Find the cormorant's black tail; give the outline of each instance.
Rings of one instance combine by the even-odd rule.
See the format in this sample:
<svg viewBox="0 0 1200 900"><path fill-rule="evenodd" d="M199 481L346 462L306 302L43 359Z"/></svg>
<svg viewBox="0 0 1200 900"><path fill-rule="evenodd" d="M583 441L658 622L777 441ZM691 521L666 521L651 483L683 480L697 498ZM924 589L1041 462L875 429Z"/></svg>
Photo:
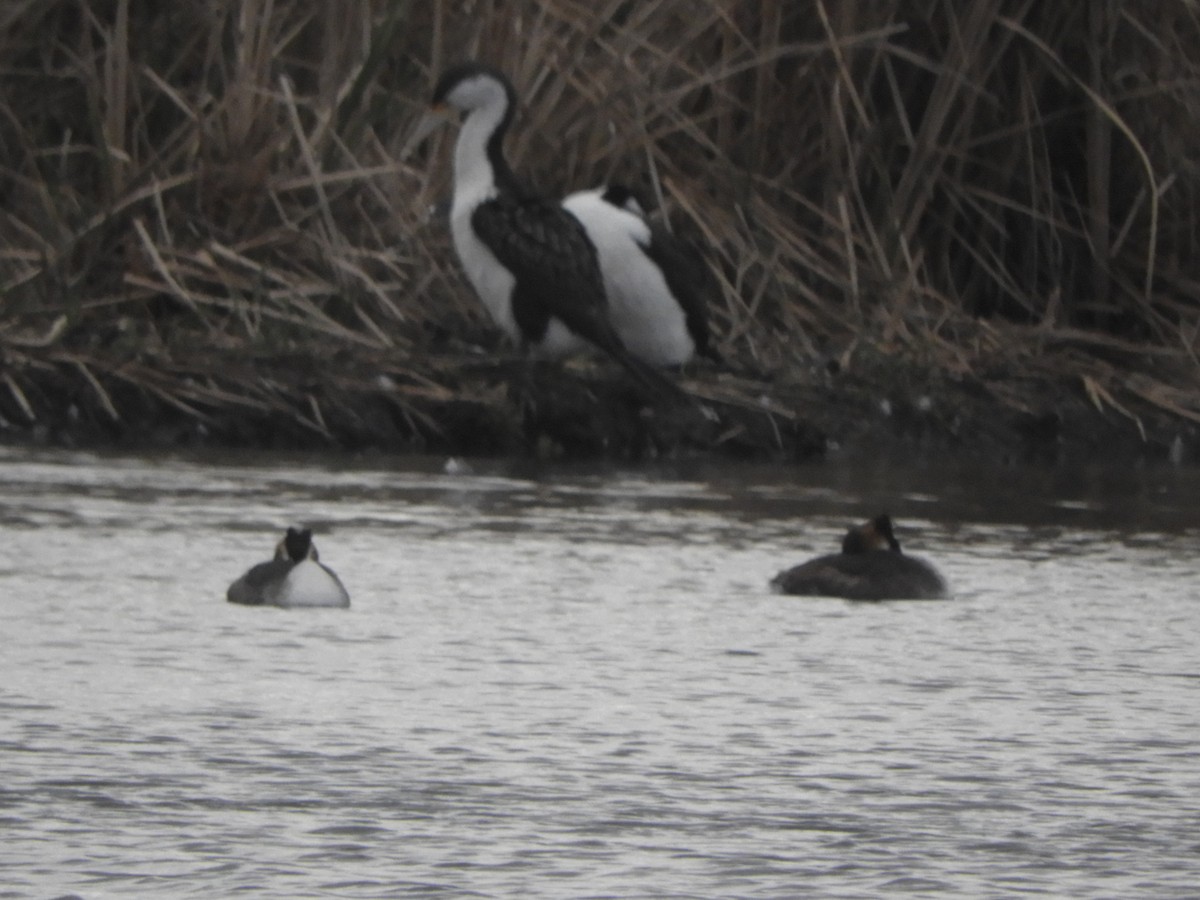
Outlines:
<svg viewBox="0 0 1200 900"><path fill-rule="evenodd" d="M621 365L647 394L657 401L674 404L693 401L691 397L666 372L643 361L629 353L623 345L615 348L602 347L608 355Z"/></svg>

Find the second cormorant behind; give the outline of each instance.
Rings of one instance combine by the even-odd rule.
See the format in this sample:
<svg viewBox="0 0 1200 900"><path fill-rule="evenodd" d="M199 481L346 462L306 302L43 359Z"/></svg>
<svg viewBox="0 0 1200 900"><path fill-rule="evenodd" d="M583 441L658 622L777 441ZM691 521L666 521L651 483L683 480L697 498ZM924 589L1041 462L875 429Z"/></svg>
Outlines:
<svg viewBox="0 0 1200 900"><path fill-rule="evenodd" d="M709 343L707 296L712 289L712 274L701 255L661 227L651 224L633 193L622 185L609 185L602 188L577 192L566 197L561 205L579 219L595 247L609 303L609 317L629 352L653 366L680 366L697 355L717 358Z"/></svg>

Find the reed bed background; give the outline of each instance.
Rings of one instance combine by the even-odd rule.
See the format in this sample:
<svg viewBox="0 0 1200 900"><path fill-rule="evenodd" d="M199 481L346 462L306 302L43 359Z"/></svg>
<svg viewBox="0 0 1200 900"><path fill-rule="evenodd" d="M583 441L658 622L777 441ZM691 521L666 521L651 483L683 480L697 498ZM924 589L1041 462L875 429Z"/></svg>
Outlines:
<svg viewBox="0 0 1200 900"><path fill-rule="evenodd" d="M490 61L510 74L523 101L507 148L516 169L550 194L615 180L636 186L677 232L706 246L720 285L711 313L728 372L694 372L685 382L696 393L803 419L803 397L853 381L870 394L948 386L1034 418L1073 401L1144 432L1146 422L1200 423L1200 11L1191 0L1099 0L1077 5L1021 0L647 0L420 2L401 0L182 0L166 5L121 0L9 0L0 11L0 417L7 432L86 425L102 435L125 435L155 421L239 442L303 433L323 440L469 448L479 418L512 412L504 381L486 368L498 341L457 268L437 205L449 195L451 128L404 159L401 151L443 65L469 57Z"/></svg>

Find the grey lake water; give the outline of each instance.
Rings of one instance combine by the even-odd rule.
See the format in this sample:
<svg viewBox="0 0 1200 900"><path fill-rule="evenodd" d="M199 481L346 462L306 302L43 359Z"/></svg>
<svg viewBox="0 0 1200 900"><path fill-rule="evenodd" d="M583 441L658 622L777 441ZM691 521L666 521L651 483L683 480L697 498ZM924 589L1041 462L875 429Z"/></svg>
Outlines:
<svg viewBox="0 0 1200 900"><path fill-rule="evenodd" d="M1200 478L1194 470L1068 471L877 465L538 468L491 462L451 475L437 459L144 458L0 449L0 897L668 897L1200 897ZM778 569L837 547L846 526L886 509L907 549L935 562L953 586L952 600L869 604L771 595L766 583ZM291 521L314 526L322 560L338 572L353 598L350 610L246 608L224 602L228 582L268 556Z"/></svg>

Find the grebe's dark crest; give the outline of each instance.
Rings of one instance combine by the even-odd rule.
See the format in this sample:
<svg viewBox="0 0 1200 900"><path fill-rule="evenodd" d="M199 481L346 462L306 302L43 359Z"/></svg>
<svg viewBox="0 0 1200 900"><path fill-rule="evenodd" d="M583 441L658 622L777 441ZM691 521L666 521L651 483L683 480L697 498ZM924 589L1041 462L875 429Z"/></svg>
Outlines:
<svg viewBox="0 0 1200 900"><path fill-rule="evenodd" d="M632 191L621 185L612 185L574 193L565 198L562 205L582 223L596 250L609 302L609 317L626 347L640 359L654 366L680 366L697 354L715 358L709 343L707 296L713 287L711 272L701 255L661 227L650 223Z"/></svg>
<svg viewBox="0 0 1200 900"><path fill-rule="evenodd" d="M277 546L275 558L279 560L289 560L294 563L298 563L306 559L318 560L318 553L312 539L312 533L310 529L301 529L293 527L289 527L284 537Z"/></svg>
<svg viewBox="0 0 1200 900"><path fill-rule="evenodd" d="M512 119L517 97L509 80L494 68L474 62L453 66L440 76L433 95L434 109L450 107L465 114L455 148L451 228L456 251L468 279L498 326L517 344L542 357L565 356L591 344L619 362L645 386L660 395L678 396L677 386L629 352L610 320L603 278L594 246L582 224L559 204L532 194L513 174L503 153L503 140Z"/></svg>
<svg viewBox="0 0 1200 900"><path fill-rule="evenodd" d="M227 593L228 602L246 605L265 605L285 607L348 607L350 603L349 595L333 570L320 563L311 530L289 527L284 537L277 545L274 558L253 567L229 586Z"/></svg>
<svg viewBox="0 0 1200 900"><path fill-rule="evenodd" d="M941 599L947 595L947 586L939 573L927 561L902 553L889 516L881 515L848 531L843 540L841 553L822 556L781 572L772 580L771 585L778 592L795 595L840 597L857 600L921 599Z"/></svg>

